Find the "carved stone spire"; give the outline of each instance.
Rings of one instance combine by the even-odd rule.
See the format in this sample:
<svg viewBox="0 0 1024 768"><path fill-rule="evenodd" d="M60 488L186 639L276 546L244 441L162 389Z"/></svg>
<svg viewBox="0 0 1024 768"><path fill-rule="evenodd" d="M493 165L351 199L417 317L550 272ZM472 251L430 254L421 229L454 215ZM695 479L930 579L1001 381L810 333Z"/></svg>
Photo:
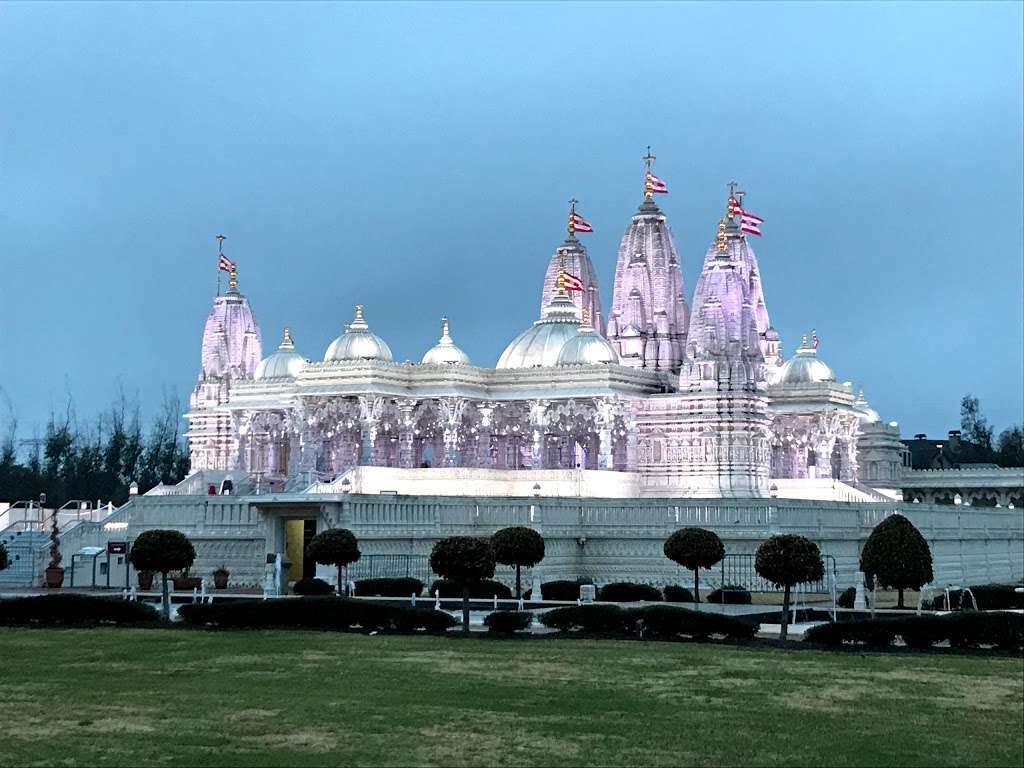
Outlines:
<svg viewBox="0 0 1024 768"><path fill-rule="evenodd" d="M573 223L574 206L576 201L572 199L570 203L568 234L567 239L557 247L548 264L542 289L540 311L541 317L553 298L558 292L558 277L560 268L579 278L583 284L585 290L569 292L569 296L577 310L577 317L581 318L583 309L588 309L593 327L603 335L605 331L605 321L602 309L597 273L583 244L576 238Z"/></svg>

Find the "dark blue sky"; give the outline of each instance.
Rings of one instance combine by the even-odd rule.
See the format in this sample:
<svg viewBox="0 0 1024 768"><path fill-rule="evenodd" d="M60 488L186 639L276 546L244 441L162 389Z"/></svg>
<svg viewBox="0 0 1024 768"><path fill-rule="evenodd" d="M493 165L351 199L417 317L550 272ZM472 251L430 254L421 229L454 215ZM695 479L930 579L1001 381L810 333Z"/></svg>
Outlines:
<svg viewBox="0 0 1024 768"><path fill-rule="evenodd" d="M360 300L372 327L389 341L398 360L418 359L437 337L439 314L451 315L453 335L477 363L493 365L506 343L536 317L544 265L564 234L566 200L574 194L596 231L585 239L609 303L617 243L641 196L642 153L651 144L672 194L659 200L675 231L690 296L732 178L742 182L749 208L767 219L757 244L768 307L789 355L812 325L822 338L820 352L842 379L862 383L873 405L907 434L955 427L961 394L973 391L998 429L1022 420L1022 196L1024 125L1021 3L916 4L493 4L0 4L0 385L27 433L71 392L80 416L93 416L122 387L152 413L166 388L186 397L197 375L201 331L216 284L216 234L223 231L271 350L288 323L303 354L318 359Z"/></svg>

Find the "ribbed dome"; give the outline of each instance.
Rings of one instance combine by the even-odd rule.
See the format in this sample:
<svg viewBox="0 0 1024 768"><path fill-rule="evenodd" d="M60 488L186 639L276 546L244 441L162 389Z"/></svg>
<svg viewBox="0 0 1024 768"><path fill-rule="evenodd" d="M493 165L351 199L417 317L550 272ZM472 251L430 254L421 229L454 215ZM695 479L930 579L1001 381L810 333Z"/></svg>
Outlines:
<svg viewBox="0 0 1024 768"><path fill-rule="evenodd" d="M442 334L438 343L426 352L422 360L422 364L447 365L470 365L470 358L465 352L455 345L449 333L449 323L447 317L442 317Z"/></svg>
<svg viewBox="0 0 1024 768"><path fill-rule="evenodd" d="M585 315L584 322L580 327L577 335L564 343L557 360L557 365L577 365L618 364L620 359L612 344L605 338L598 333L594 327L590 325Z"/></svg>
<svg viewBox="0 0 1024 768"><path fill-rule="evenodd" d="M363 309L361 304L356 304L355 309L355 316L353 322L346 326L345 332L331 343L326 352L324 358L325 362L352 360L372 360L392 361L392 352L385 341L370 331L368 326L363 317Z"/></svg>
<svg viewBox="0 0 1024 768"><path fill-rule="evenodd" d="M808 344L806 335L802 341L801 346L796 350L796 355L783 365L777 379L778 385L801 385L830 382L836 382L835 374L829 366L817 358L816 349Z"/></svg>
<svg viewBox="0 0 1024 768"><path fill-rule="evenodd" d="M863 424L873 424L880 421L880 415L870 406L861 389L854 403L854 407L858 412L859 421Z"/></svg>
<svg viewBox="0 0 1024 768"><path fill-rule="evenodd" d="M557 293L544 312L544 316L511 342L501 356L496 367L500 369L509 369L553 366L557 364L559 354L565 343L579 334L579 321L576 315L576 307L572 300L564 293Z"/></svg>
<svg viewBox="0 0 1024 768"><path fill-rule="evenodd" d="M255 371L254 376L255 380L293 378L304 368L306 361L295 349L293 340L289 329L285 327L283 341L276 351L260 362Z"/></svg>

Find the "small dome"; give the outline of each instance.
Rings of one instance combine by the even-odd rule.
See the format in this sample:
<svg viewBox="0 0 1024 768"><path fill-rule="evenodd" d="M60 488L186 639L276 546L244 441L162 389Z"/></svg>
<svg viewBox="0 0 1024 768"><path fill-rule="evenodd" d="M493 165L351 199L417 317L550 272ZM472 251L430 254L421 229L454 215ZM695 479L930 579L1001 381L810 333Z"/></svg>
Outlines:
<svg viewBox="0 0 1024 768"><path fill-rule="evenodd" d="M854 403L854 407L858 412L858 417L861 424L872 424L880 422L880 416L869 404L864 395L863 389L861 389Z"/></svg>
<svg viewBox="0 0 1024 768"><path fill-rule="evenodd" d="M254 374L254 380L293 378L304 368L306 361L300 354L295 351L293 339L289 329L285 327L283 341L277 350L259 363Z"/></svg>
<svg viewBox="0 0 1024 768"><path fill-rule="evenodd" d="M576 365L619 364L618 354L611 343L597 332L589 323L587 316L584 312L584 320L576 336L569 339L563 346L559 353L557 361L558 365Z"/></svg>
<svg viewBox="0 0 1024 768"><path fill-rule="evenodd" d="M559 354L565 343L579 334L579 320L576 315L576 307L572 300L563 292L556 294L544 311L544 316L511 342L501 356L496 367L500 369L510 369L555 366L558 362Z"/></svg>
<svg viewBox="0 0 1024 768"><path fill-rule="evenodd" d="M455 345L449 333L449 323L447 317L442 317L442 334L438 343L426 352L422 359L422 364L447 365L471 365L470 360L467 354Z"/></svg>
<svg viewBox="0 0 1024 768"><path fill-rule="evenodd" d="M355 316L353 322L346 326L345 332L331 343L326 352L324 358L325 362L352 360L373 360L392 361L392 352L385 341L370 331L368 326L363 317L363 307L358 303L355 307Z"/></svg>
<svg viewBox="0 0 1024 768"><path fill-rule="evenodd" d="M804 336L801 345L797 350L795 356L785 363L779 372L776 380L779 385L796 385L796 386L837 381L835 375L829 366L817 358L816 348L808 344L806 335Z"/></svg>

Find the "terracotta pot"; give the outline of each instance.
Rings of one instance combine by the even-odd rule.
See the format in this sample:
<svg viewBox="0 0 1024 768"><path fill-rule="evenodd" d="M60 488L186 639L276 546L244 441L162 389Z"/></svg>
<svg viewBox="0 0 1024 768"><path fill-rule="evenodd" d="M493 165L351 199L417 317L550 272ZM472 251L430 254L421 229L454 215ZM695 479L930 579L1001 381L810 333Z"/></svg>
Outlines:
<svg viewBox="0 0 1024 768"><path fill-rule="evenodd" d="M142 591L151 591L152 589L154 578L154 573L151 571L138 571L137 576L139 589Z"/></svg>
<svg viewBox="0 0 1024 768"><path fill-rule="evenodd" d="M175 591L189 591L201 588L202 579L197 577L178 577L173 579L173 587Z"/></svg>
<svg viewBox="0 0 1024 768"><path fill-rule="evenodd" d="M230 575L228 571L213 571L213 578L215 589L226 589L228 584L229 575Z"/></svg>
<svg viewBox="0 0 1024 768"><path fill-rule="evenodd" d="M45 569L45 583L47 588L59 588L62 586L64 578L64 569L61 567L49 567Z"/></svg>

